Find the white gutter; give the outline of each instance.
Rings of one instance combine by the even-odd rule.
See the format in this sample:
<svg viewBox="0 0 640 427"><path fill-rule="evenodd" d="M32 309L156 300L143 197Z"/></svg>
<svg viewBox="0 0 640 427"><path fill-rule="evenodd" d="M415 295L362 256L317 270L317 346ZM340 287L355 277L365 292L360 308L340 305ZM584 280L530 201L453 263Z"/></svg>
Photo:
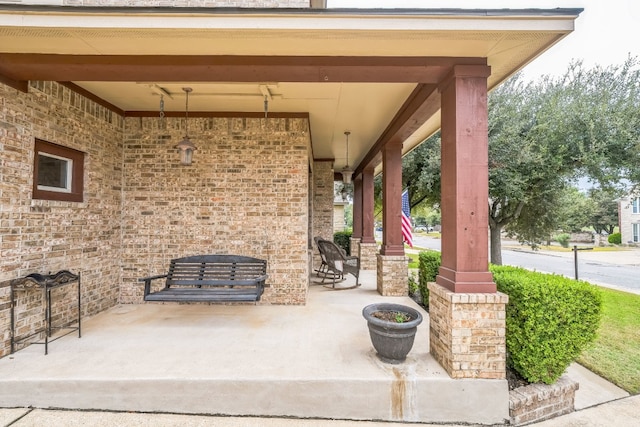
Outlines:
<svg viewBox="0 0 640 427"><path fill-rule="evenodd" d="M266 13L207 13L188 11L164 12L138 11L134 10L113 12L105 9L86 11L74 11L69 9L65 11L54 9L48 11L0 10L0 27L79 28L191 29L268 30L328 30L375 31L572 31L574 27L574 20L578 15L539 15L525 14L519 15L517 10L513 11L514 15L493 15L461 16L457 14L445 15L412 15L402 14L392 15L370 14L308 14L280 12Z"/></svg>

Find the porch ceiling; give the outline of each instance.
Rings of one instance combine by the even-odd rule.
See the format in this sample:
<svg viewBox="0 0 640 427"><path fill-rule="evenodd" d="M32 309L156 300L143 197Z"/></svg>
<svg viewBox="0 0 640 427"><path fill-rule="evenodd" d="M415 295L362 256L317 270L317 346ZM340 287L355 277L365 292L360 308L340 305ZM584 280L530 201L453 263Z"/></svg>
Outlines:
<svg viewBox="0 0 640 427"><path fill-rule="evenodd" d="M314 155L315 159L335 159L335 170L342 169L346 164L344 131L349 129L349 164L362 167L377 164L376 148L391 138L402 137L406 153L440 127L437 85L455 65L490 65L489 85L491 89L571 32L581 9L525 10L339 10L159 8L100 8L0 5L0 81L24 89L28 80L68 81L97 96L125 115L158 115L160 94L164 92L165 112L184 112L184 86L193 87L189 102L190 116L236 112L263 114L263 95L269 95L268 113L309 114Z"/></svg>

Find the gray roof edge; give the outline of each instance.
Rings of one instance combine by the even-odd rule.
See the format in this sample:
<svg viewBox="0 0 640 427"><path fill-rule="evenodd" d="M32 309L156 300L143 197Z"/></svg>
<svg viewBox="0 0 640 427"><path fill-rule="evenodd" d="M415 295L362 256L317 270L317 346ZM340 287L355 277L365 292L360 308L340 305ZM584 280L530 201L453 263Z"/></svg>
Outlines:
<svg viewBox="0 0 640 427"><path fill-rule="evenodd" d="M577 16L584 11L584 8L524 9L470 9L448 8L420 9L415 8L407 9L385 9L333 8L322 9L310 8L243 8L215 7L166 7L80 6L37 5L29 4L0 3L0 11L50 12L115 13L126 13L189 14L214 14L275 15L304 15L327 16L347 15L360 16L420 16L424 17L431 16L489 17L530 16L548 17L559 16Z"/></svg>

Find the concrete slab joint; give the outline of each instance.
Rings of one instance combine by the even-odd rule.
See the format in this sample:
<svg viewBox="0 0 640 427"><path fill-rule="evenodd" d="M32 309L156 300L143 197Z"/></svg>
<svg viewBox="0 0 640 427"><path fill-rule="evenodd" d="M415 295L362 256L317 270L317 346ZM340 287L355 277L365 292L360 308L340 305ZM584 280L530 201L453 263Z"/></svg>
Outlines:
<svg viewBox="0 0 640 427"><path fill-rule="evenodd" d="M384 296L408 296L408 262L406 256L392 256L377 254L377 289L380 294Z"/></svg>
<svg viewBox="0 0 640 427"><path fill-rule="evenodd" d="M430 331L431 354L445 369L452 378L506 379L505 309L509 297L502 293L453 293L437 283L429 283Z"/></svg>

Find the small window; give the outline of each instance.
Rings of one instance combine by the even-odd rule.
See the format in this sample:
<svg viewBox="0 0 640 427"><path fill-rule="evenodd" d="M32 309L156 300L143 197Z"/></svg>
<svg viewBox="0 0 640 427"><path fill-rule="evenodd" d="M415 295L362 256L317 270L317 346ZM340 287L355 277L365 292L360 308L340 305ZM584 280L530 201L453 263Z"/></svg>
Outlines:
<svg viewBox="0 0 640 427"><path fill-rule="evenodd" d="M83 202L84 153L76 150L36 139L35 144L34 173L33 198L38 199Z"/></svg>
<svg viewBox="0 0 640 427"><path fill-rule="evenodd" d="M640 213L640 198L633 198L632 201L632 213L636 214Z"/></svg>
<svg viewBox="0 0 640 427"><path fill-rule="evenodd" d="M633 224L632 225L633 239L632 241L637 243L640 242L640 223L635 223Z"/></svg>

